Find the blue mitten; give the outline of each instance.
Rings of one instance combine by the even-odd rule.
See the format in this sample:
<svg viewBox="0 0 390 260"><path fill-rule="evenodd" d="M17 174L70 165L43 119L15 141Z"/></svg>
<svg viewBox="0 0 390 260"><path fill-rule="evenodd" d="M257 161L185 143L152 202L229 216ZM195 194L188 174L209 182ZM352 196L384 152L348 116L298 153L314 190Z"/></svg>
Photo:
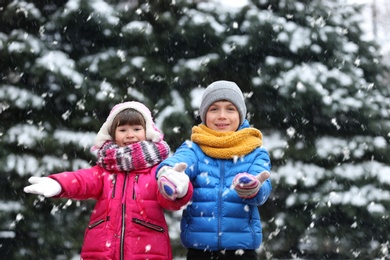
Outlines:
<svg viewBox="0 0 390 260"><path fill-rule="evenodd" d="M189 178L184 172L188 165L184 163L179 163L172 168L165 166L160 169L157 176L158 178L157 183L158 181L158 186L159 190L164 197L169 199L173 201L179 199L183 197L187 194L189 183Z"/></svg>

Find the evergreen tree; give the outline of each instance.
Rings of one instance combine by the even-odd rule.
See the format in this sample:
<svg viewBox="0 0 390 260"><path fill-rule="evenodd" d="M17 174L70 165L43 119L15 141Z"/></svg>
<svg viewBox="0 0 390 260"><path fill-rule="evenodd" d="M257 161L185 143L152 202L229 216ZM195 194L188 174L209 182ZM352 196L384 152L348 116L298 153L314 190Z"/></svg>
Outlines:
<svg viewBox="0 0 390 260"><path fill-rule="evenodd" d="M269 133L265 140L271 151L274 168L273 177L275 185L273 203L268 203L267 208L259 210L270 220L265 231L270 233L265 237L264 250L269 258L309 258L313 259L356 258L383 258L388 250L389 236L382 227L388 225L389 183L386 175L390 169L388 165L389 101L384 98L389 96L389 89L382 85L384 68L382 64L375 43L363 41L358 18L359 10L338 1L273 1L256 5L254 0L252 5L245 13L245 21L240 28L249 38L245 49L253 58L250 63L253 68L250 81L253 92L252 99L255 124Z"/></svg>
<svg viewBox="0 0 390 260"><path fill-rule="evenodd" d="M1 258L22 259L26 258L57 259L77 256L93 203L47 199L24 194L22 190L31 174L39 176L66 170L74 170L95 164L95 156L89 152L96 133L113 105L124 100L138 100L151 108L173 151L185 140L189 139L192 125L199 123L197 109L201 88L218 79L234 80L244 91L247 99L250 122L264 133L264 146L269 150L273 164L273 197L259 210L264 224L264 239L260 252L261 258L381 258L389 249L388 221L389 193L388 165L389 119L389 90L382 84L384 69L375 43L363 41L360 23L360 10L341 1L298 1L288 0L254 1L237 11L211 2L191 1L132 1L70 0L66 1L7 1L0 3L0 142L2 147L0 161L0 188L1 198L0 228ZM175 256L184 256L184 251L174 234L173 244ZM167 212L167 218L173 229L181 214Z"/></svg>
<svg viewBox="0 0 390 260"><path fill-rule="evenodd" d="M65 28L56 27L57 20L61 20L61 13L65 8L66 1L48 2L3 1L0 5L1 27L0 61L1 70L0 92L1 102L1 142L2 146L0 159L1 171L1 203L4 209L0 215L1 229L6 235L1 237L2 243L0 257L4 259L22 259L31 258L48 259L57 257L68 258L78 253L83 232L79 225L86 226L89 213L87 209L88 202L82 203L63 200L48 200L35 196L26 196L21 189L28 183L27 178L32 175L39 176L66 170L72 170L88 166L93 158L89 151L98 123L95 116L98 105L85 103L89 88L84 86L84 77L74 57L76 44L68 44L60 37ZM64 210L65 214L56 214ZM108 108L101 113L107 113Z"/></svg>

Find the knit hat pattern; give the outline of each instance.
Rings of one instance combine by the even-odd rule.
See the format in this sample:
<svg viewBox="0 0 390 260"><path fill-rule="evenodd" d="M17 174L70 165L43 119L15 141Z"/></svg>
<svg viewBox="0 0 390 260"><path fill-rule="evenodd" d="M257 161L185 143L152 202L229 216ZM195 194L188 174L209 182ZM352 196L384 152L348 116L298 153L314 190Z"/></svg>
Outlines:
<svg viewBox="0 0 390 260"><path fill-rule="evenodd" d="M109 133L109 129L110 129L114 119L120 112L126 109L133 109L137 111L142 115L145 120L146 126L146 139L153 142L158 142L163 140L163 135L161 131L156 127L152 117L150 110L146 106L141 103L134 101L129 101L127 102L119 103L112 108L110 113L108 117L105 122L100 129L95 139L94 146L93 148L97 149L101 148L106 141L113 141L113 139Z"/></svg>
<svg viewBox="0 0 390 260"><path fill-rule="evenodd" d="M240 125L243 123L246 117L247 110L243 94L239 87L238 87L236 83L230 81L220 80L221 81L216 81L210 84L206 89L203 94L201 104L199 110L199 114L203 124L205 124L206 116L207 111L214 102L222 100L226 100L232 102L236 107L239 113L240 117Z"/></svg>

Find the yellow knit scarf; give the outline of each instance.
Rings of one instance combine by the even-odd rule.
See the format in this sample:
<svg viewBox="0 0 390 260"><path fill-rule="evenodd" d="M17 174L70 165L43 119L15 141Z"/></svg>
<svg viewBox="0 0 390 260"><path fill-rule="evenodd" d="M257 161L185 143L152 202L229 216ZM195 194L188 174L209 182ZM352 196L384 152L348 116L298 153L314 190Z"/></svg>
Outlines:
<svg viewBox="0 0 390 260"><path fill-rule="evenodd" d="M215 131L209 128L203 124L193 127L192 130L191 140L199 145L203 152L208 156L220 159L230 159L248 154L256 148L262 146L262 133L258 129L252 128L246 128L239 130L235 132L221 132Z"/></svg>

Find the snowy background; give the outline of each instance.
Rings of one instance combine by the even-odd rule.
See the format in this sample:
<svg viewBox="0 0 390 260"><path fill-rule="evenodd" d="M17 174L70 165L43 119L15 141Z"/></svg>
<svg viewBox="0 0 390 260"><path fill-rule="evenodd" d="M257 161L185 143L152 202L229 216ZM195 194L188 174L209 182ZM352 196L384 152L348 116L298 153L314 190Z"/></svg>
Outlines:
<svg viewBox="0 0 390 260"><path fill-rule="evenodd" d="M375 39L381 46L381 51L383 55L390 56L390 34L388 33L390 30L390 5L389 1L385 0L347 0L349 3L362 5L364 6L362 14L363 18L362 28L364 29L365 33L364 37L369 40ZM216 0L229 8L240 8L245 5L248 4L248 0L234 1L236 0ZM372 14L376 12L377 17L375 19Z"/></svg>
<svg viewBox="0 0 390 260"><path fill-rule="evenodd" d="M97 131L113 105L124 100L138 100L152 108L158 126L164 131L166 139L173 149L189 138L191 127L198 122L197 110L202 92L211 81L222 78L236 81L242 88L247 100L250 122L264 133L264 146L270 153L273 165L272 180L274 186L273 195L261 209L264 238L259 253L262 259L306 258L311 259L353 258L382 259L387 258L389 249L390 169L389 165L390 101L385 68L379 53L387 53L386 25L386 1L375 0L380 7L377 36L373 32L369 7L360 12L340 1L278 1L278 8L263 0L243 11L230 5L218 6L211 3L200 3L193 5L180 1L165 4L158 1L138 5L130 0L113 4L98 0L71 0L53 3L10 1L0 3L0 112L1 170L0 259L21 259L39 257L43 259L77 259L82 241L82 235L91 212L92 203L67 200L52 200L24 194L22 189L30 175L45 176L51 173L87 167L95 162L94 154L89 151ZM167 214L176 259L181 259L185 253L178 240L180 212ZM371 43L371 39L377 40L381 48Z"/></svg>

